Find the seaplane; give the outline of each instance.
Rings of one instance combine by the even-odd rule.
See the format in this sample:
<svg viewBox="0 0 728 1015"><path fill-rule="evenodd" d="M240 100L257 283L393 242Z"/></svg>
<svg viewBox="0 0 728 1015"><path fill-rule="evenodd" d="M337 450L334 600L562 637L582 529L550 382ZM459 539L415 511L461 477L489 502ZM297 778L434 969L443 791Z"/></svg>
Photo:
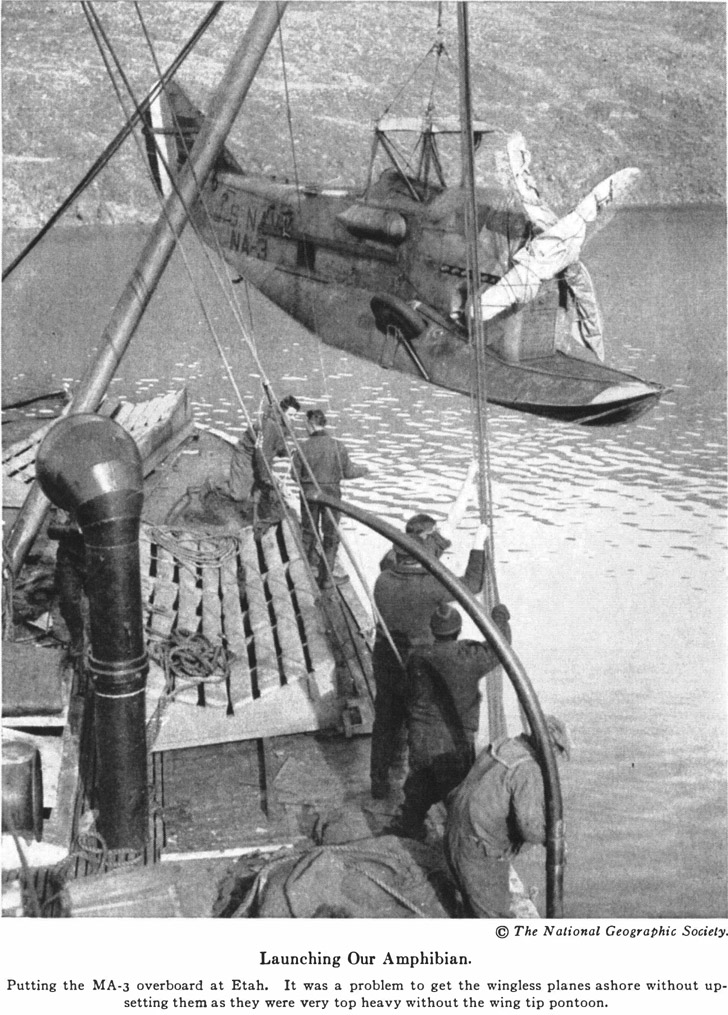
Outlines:
<svg viewBox="0 0 728 1015"><path fill-rule="evenodd" d="M226 147L190 213L197 232L240 276L323 341L357 356L463 394L472 395L478 352L467 324L480 304L487 401L516 410L587 425L611 424L633 419L658 403L664 387L604 365L603 324L591 277L579 257L584 243L613 213L640 173L630 167L601 182L569 213L559 218L543 201L530 170L530 155L521 134L508 135L480 120L472 120L476 175L477 279L474 287L468 252L465 190L461 180L449 185L444 168L457 161L446 148L460 145L461 122L436 117L431 109L420 118L384 117L375 124L373 146L365 185L351 189L302 184L247 172ZM156 185L166 195L187 158L205 118L175 79L166 86L146 116L147 151Z"/></svg>

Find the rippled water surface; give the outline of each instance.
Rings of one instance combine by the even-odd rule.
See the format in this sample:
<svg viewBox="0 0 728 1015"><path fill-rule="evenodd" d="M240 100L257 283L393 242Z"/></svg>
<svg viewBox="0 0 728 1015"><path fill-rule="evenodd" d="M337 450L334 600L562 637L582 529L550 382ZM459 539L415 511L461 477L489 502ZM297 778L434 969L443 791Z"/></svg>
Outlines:
<svg viewBox="0 0 728 1015"><path fill-rule="evenodd" d="M623 211L594 241L585 258L597 285L607 323L607 363L672 387L656 410L634 423L600 430L560 424L490 407L488 429L499 589L513 616L514 644L546 709L565 717L576 743L571 763L562 768L569 852L565 906L568 916L726 916L726 437L725 220L722 208ZM473 445L470 400L327 349L256 295L236 288L244 316L253 325L260 362L278 394L294 392L307 404L323 404L356 457L371 464L373 476L348 485L348 498L399 524L418 508L442 515L462 477ZM56 383L78 378L144 239L138 231L78 231L54 236L4 287L3 334L5 380L25 369ZM201 420L238 431L244 426L180 257L176 255L111 389L117 394L148 396L187 383ZM260 405L259 370L235 330L231 313L215 292L213 272L190 237L187 242L192 268L251 413ZM371 580L384 547L379 537L350 528L349 540ZM455 567L463 564L476 518L473 508L451 558ZM539 856L521 865L528 881L538 881ZM6 239L6 260L15 252L17 236Z"/></svg>

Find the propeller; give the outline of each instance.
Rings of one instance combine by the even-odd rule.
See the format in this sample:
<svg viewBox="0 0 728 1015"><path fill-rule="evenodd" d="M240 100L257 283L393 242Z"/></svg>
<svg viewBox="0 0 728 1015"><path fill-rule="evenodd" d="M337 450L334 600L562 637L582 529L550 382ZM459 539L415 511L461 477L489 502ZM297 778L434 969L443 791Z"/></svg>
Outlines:
<svg viewBox="0 0 728 1015"><path fill-rule="evenodd" d="M542 283L562 273L573 298L577 315L575 337L603 361L604 355L601 317L590 275L579 259L584 243L611 218L617 206L639 177L640 170L632 167L621 170L603 180L568 214L559 218L542 198L530 171L531 155L520 132L509 136L507 147L510 169L525 211L533 227L533 237L514 255L512 268L493 286L482 290L479 295L482 319L487 321L515 304L526 304L535 298Z"/></svg>

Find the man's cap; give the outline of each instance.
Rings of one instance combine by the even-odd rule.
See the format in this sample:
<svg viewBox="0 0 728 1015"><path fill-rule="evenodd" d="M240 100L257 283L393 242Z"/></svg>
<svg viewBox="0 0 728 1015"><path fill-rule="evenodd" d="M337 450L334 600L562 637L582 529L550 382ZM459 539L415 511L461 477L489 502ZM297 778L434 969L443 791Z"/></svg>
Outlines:
<svg viewBox="0 0 728 1015"><path fill-rule="evenodd" d="M567 728L565 723L553 715L546 715L546 725L550 736L554 746L562 752L568 761L570 757L571 747L571 742Z"/></svg>
<svg viewBox="0 0 728 1015"><path fill-rule="evenodd" d="M459 633L462 626L462 618L458 611L452 607L446 604L439 605L430 617L430 627L433 634L437 637L444 637Z"/></svg>
<svg viewBox="0 0 728 1015"><path fill-rule="evenodd" d="M405 532L410 535L418 536L433 554L438 557L453 544L436 529L437 522L431 515L420 513L411 517L406 523Z"/></svg>
<svg viewBox="0 0 728 1015"><path fill-rule="evenodd" d="M427 532L436 525L436 520L427 514L420 513L411 517L407 522L405 528L405 533L410 534L420 535L424 532Z"/></svg>

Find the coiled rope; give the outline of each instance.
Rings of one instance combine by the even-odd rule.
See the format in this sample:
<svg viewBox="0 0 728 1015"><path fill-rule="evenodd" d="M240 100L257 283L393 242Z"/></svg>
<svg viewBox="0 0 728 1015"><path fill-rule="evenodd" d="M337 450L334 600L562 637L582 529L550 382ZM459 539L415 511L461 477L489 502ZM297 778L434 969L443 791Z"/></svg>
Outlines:
<svg viewBox="0 0 728 1015"><path fill-rule="evenodd" d="M227 681L229 674L229 664L228 653L222 644L214 644L202 633L192 633L178 628L165 640L150 646L150 656L163 668L165 680L165 699L171 700L182 691L204 684L223 683Z"/></svg>

